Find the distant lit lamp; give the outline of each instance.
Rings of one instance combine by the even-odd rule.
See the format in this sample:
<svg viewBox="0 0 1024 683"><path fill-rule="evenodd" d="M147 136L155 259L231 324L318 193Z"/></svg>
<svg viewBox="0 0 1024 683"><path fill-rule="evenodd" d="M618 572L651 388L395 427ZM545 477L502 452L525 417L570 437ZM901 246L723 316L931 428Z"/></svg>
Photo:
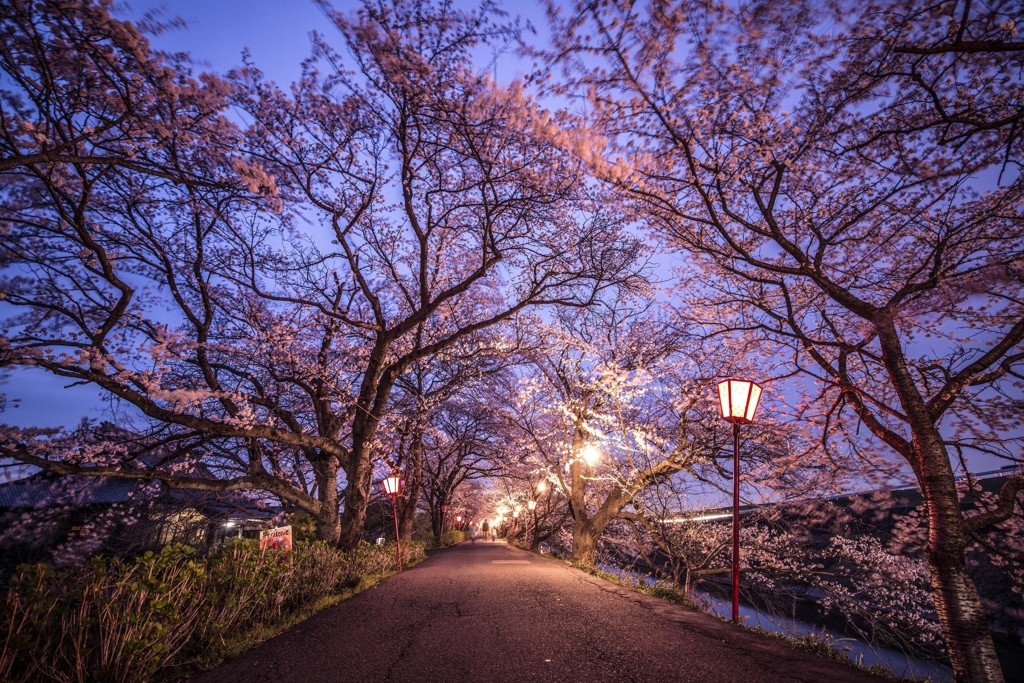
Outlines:
<svg viewBox="0 0 1024 683"><path fill-rule="evenodd" d="M397 506L396 499L400 492L400 477L395 474L384 479L383 485L385 493L390 496L392 501L396 544L396 554L399 571L403 571L402 562L402 558L399 534L399 527L397 515Z"/></svg>
<svg viewBox="0 0 1024 683"><path fill-rule="evenodd" d="M532 552L535 537L536 523L536 514L537 500L530 500L528 503L528 508L532 515L532 523L530 531L528 535L528 547Z"/></svg>
<svg viewBox="0 0 1024 683"><path fill-rule="evenodd" d="M592 467L600 460L601 454L600 450L595 444L588 444L582 449L581 456L587 466Z"/></svg>
<svg viewBox="0 0 1024 683"><path fill-rule="evenodd" d="M732 549L732 621L739 623L739 447L739 425L753 421L762 391L762 387L754 382L736 379L727 379L719 382L718 387L722 417L733 424L734 460Z"/></svg>

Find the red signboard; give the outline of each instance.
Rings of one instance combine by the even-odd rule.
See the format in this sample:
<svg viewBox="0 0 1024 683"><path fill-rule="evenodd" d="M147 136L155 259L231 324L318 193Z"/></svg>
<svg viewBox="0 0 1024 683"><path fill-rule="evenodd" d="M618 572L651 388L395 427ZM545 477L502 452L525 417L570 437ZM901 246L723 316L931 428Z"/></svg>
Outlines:
<svg viewBox="0 0 1024 683"><path fill-rule="evenodd" d="M269 549L284 552L290 551L292 547L292 526L287 526L265 530L260 532L260 549L265 550Z"/></svg>

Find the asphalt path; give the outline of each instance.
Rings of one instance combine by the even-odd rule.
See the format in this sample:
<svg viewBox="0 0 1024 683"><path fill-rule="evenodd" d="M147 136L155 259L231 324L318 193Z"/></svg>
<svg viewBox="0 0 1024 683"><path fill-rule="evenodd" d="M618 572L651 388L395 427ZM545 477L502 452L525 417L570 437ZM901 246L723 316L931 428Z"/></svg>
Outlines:
<svg viewBox="0 0 1024 683"><path fill-rule="evenodd" d="M626 589L575 569L558 560L537 556L501 543L466 543L432 555L427 561L319 614L194 680L204 683L325 682L476 682L527 681L592 682L603 681L745 683L801 682L832 683L883 680L678 605Z"/></svg>

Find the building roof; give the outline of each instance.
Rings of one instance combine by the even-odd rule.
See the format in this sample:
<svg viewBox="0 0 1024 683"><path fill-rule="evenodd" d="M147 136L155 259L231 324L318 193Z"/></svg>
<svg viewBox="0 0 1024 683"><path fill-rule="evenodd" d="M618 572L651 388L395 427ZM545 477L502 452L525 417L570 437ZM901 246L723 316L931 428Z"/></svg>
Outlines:
<svg viewBox="0 0 1024 683"><path fill-rule="evenodd" d="M280 510L269 509L236 492L221 493L186 489L166 490L160 483L112 476L55 475L43 472L16 481L0 484L0 510L25 510L55 508L80 508L159 499L162 504L183 508L188 507L199 509L216 518L244 517L250 519L269 519Z"/></svg>
<svg viewBox="0 0 1024 683"><path fill-rule="evenodd" d="M45 473L39 473L21 480L0 484L0 509L36 509L56 506L85 507L92 505L106 505L144 499L153 495L146 488L155 489L149 482L115 477L62 477Z"/></svg>

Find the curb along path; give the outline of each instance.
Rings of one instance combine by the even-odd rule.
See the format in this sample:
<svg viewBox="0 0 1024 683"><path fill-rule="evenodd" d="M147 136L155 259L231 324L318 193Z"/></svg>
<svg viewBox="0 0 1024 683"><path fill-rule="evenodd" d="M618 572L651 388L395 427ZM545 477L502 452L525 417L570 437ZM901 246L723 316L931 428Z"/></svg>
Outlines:
<svg viewBox="0 0 1024 683"><path fill-rule="evenodd" d="M438 553L420 565L332 607L216 669L191 679L198 683L326 682L539 681L590 682L602 681L744 683L800 682L827 683L884 680L672 603L611 584L555 560L533 555L501 543L466 543Z"/></svg>

